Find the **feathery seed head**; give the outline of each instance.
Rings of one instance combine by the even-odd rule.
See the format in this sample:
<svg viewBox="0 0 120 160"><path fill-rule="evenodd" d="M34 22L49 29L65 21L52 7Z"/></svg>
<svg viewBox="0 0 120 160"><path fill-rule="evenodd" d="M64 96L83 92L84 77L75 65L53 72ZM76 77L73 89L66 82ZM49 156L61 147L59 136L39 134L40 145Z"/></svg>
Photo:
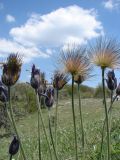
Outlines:
<svg viewBox="0 0 120 160"><path fill-rule="evenodd" d="M97 39L95 46L90 45L90 50L88 51L91 57L91 59L92 63L93 63L97 66L101 67L102 68L112 68L112 69L120 67L120 45L117 41L113 39L109 39L104 37L101 37Z"/></svg>
<svg viewBox="0 0 120 160"><path fill-rule="evenodd" d="M83 47L76 45L68 45L67 48L62 50L61 53L61 63L63 66L66 73L70 73L70 74L75 76L76 75L82 72L84 70L83 66L84 67L83 63L84 59L84 55L86 54L86 49Z"/></svg>

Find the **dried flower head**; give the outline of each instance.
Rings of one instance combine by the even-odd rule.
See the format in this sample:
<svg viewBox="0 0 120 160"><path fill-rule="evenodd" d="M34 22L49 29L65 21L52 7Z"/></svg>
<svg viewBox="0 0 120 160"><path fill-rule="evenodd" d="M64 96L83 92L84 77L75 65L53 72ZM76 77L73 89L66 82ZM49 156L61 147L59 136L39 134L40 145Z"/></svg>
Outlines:
<svg viewBox="0 0 120 160"><path fill-rule="evenodd" d="M57 70L54 72L53 83L53 87L58 90L61 90L65 85L65 83L66 85L69 80L70 79L68 74L66 74Z"/></svg>
<svg viewBox="0 0 120 160"><path fill-rule="evenodd" d="M34 64L33 63L31 75L31 80L30 81L31 85L34 89L38 89L40 85L40 70L36 68Z"/></svg>
<svg viewBox="0 0 120 160"><path fill-rule="evenodd" d="M9 154L13 156L14 155L18 152L19 148L19 141L15 135L9 147Z"/></svg>
<svg viewBox="0 0 120 160"><path fill-rule="evenodd" d="M8 90L7 89L1 81L0 82L0 101L5 102L9 101L8 100Z"/></svg>
<svg viewBox="0 0 120 160"><path fill-rule="evenodd" d="M91 72L93 68L91 64L90 63L89 59L85 57L84 58L81 64L82 71L80 72L82 73L80 73L76 75L75 74L74 81L78 84L80 84L86 80L92 77Z"/></svg>
<svg viewBox="0 0 120 160"><path fill-rule="evenodd" d="M7 61L3 66L2 82L7 86L11 86L15 84L19 78L20 76L21 71L22 61L21 57L17 54L10 54L8 58L7 57Z"/></svg>
<svg viewBox="0 0 120 160"><path fill-rule="evenodd" d="M76 75L82 72L83 72L84 68L82 67L84 67L83 63L84 59L84 56L86 52L86 49L85 48L78 45L71 44L71 45L68 44L66 48L61 51L61 57L60 62L63 66L66 73L70 73L70 74L75 76Z"/></svg>
<svg viewBox="0 0 120 160"><path fill-rule="evenodd" d="M95 46L90 46L90 50L88 51L90 54L92 62L93 63L96 65L101 67L102 68L108 68L106 67L114 69L115 68L120 67L120 45L116 40L112 39L104 38L105 37L101 37L97 39Z"/></svg>
<svg viewBox="0 0 120 160"><path fill-rule="evenodd" d="M117 87L117 80L115 76L114 70L110 71L109 71L107 75L107 80L106 78L107 85L110 90L115 90Z"/></svg>

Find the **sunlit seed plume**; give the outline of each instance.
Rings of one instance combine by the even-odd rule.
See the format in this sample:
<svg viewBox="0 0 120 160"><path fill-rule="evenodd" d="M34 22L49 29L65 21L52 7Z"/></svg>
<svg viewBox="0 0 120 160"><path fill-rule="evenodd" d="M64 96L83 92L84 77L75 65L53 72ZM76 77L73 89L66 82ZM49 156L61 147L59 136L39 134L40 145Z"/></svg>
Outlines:
<svg viewBox="0 0 120 160"><path fill-rule="evenodd" d="M94 45L90 45L90 49L88 50L92 63L93 63L97 66L98 66L102 68L108 68L106 67L114 69L115 68L120 68L120 45L116 40L107 38L105 37L101 37L97 39L95 44Z"/></svg>
<svg viewBox="0 0 120 160"><path fill-rule="evenodd" d="M66 48L64 49L62 49L61 53L60 62L62 66L63 67L65 72L75 76L76 75L81 73L82 71L83 73L84 68L83 68L84 66L82 62L84 61L84 56L86 53L86 48L82 47L78 45L72 44L68 44Z"/></svg>

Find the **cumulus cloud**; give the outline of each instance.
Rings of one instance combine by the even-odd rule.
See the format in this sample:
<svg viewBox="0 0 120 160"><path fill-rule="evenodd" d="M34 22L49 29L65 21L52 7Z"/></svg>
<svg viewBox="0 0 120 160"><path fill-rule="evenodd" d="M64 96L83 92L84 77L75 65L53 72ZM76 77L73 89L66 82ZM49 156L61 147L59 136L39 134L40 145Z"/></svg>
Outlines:
<svg viewBox="0 0 120 160"><path fill-rule="evenodd" d="M14 51L19 51L23 52L24 56L29 59L31 59L38 56L46 57L51 56L54 52L53 53L53 48L58 47L66 43L73 42L78 44L79 43L86 43L88 39L89 40L93 38L97 37L103 33L103 29L102 24L98 19L97 21L97 14L95 10L93 9L84 9L76 5L75 5L64 8L60 8L49 13L44 15L33 13L24 24L18 27L12 28L9 33L11 37L12 41L4 39L0 40L0 48L1 48L0 52L6 53L11 50ZM6 49L6 45L7 47L9 49ZM1 44L3 43L4 45Z"/></svg>
<svg viewBox="0 0 120 160"><path fill-rule="evenodd" d="M75 5L76 6L72 6L65 8L61 8L54 11L48 14L42 15L36 14L32 14L31 16L25 24L20 27L18 27L11 29L10 34L16 42L23 43L26 45L33 45L40 44L43 46L58 46L63 43L65 43L71 41L79 42L83 43L86 40L96 37L101 33L103 29L101 23L101 22L96 20L96 13L94 10L90 10L84 9Z"/></svg>
<svg viewBox="0 0 120 160"><path fill-rule="evenodd" d="M9 14L7 15L6 16L6 21L10 23L13 22L15 22L15 17Z"/></svg>
<svg viewBox="0 0 120 160"><path fill-rule="evenodd" d="M0 53L2 53L0 56L0 57L4 57L3 58L7 56L8 54L13 53L18 53L22 55L24 60L24 62L29 62L32 58L41 57L46 57L44 58L48 57L47 54L46 54L37 48L35 47L24 47L24 46L19 44L16 42L4 39L0 39Z"/></svg>
<svg viewBox="0 0 120 160"><path fill-rule="evenodd" d="M120 6L120 0L106 0L108 1L104 1L103 4L106 9L111 10L118 9Z"/></svg>

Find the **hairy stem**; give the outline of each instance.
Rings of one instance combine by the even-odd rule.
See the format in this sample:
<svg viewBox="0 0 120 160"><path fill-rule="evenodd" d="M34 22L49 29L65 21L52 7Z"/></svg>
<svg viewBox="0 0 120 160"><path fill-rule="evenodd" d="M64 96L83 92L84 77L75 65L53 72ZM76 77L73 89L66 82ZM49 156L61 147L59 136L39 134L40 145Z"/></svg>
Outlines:
<svg viewBox="0 0 120 160"><path fill-rule="evenodd" d="M38 92L36 96L37 96L37 103L39 110L40 117L43 128L44 133L48 146L48 147L50 154L50 159L52 160L52 154L49 141L48 138L47 133L43 119L43 118L40 105L39 100Z"/></svg>
<svg viewBox="0 0 120 160"><path fill-rule="evenodd" d="M106 123L106 119L105 117L102 130L102 134L101 143L100 154L101 160L103 160L102 154L103 148L104 135L104 131ZM117 97L117 94L111 102L110 106L108 110L108 114L111 112L113 105L114 102Z"/></svg>
<svg viewBox="0 0 120 160"><path fill-rule="evenodd" d="M82 142L83 156L83 160L85 155L84 150L85 145L84 132L83 119L82 113L82 109L81 98L80 89L80 85L78 83L78 90L79 102L79 106L80 120L81 125L82 137Z"/></svg>
<svg viewBox="0 0 120 160"><path fill-rule="evenodd" d="M77 138L76 125L75 113L74 104L74 75L72 75L72 108L73 120L74 130L75 144L76 158L76 160L78 160L78 151L77 142Z"/></svg>
<svg viewBox="0 0 120 160"><path fill-rule="evenodd" d="M41 137L40 133L41 135L40 130L40 111L41 103L41 98L39 104L40 102L40 105L38 105L38 140L39 154L39 160L43 159L41 157ZM36 92L36 94L37 94L37 93Z"/></svg>
<svg viewBox="0 0 120 160"><path fill-rule="evenodd" d="M26 158L23 147L22 143L20 139L20 138L16 125L15 120L13 115L13 111L11 103L11 98L10 87L8 87L9 103L10 115L12 124L17 137L19 141L21 150L23 157L24 160L26 160Z"/></svg>
<svg viewBox="0 0 120 160"><path fill-rule="evenodd" d="M58 160L58 159L55 146L54 143L54 141L52 133L51 123L50 116L51 118L50 113L50 109L48 109L48 114L49 124L49 128L51 140L53 147L54 152L56 160Z"/></svg>
<svg viewBox="0 0 120 160"><path fill-rule="evenodd" d="M105 87L105 83L104 78L105 68L102 68L102 78L103 92L103 98L104 102L105 114L106 124L107 138L107 160L111 160L110 151L110 137L109 126L109 122L108 113L106 100Z"/></svg>
<svg viewBox="0 0 120 160"><path fill-rule="evenodd" d="M55 116L55 143L56 153L57 151L57 132L58 118L58 97L59 93L57 89L56 90L56 103Z"/></svg>

